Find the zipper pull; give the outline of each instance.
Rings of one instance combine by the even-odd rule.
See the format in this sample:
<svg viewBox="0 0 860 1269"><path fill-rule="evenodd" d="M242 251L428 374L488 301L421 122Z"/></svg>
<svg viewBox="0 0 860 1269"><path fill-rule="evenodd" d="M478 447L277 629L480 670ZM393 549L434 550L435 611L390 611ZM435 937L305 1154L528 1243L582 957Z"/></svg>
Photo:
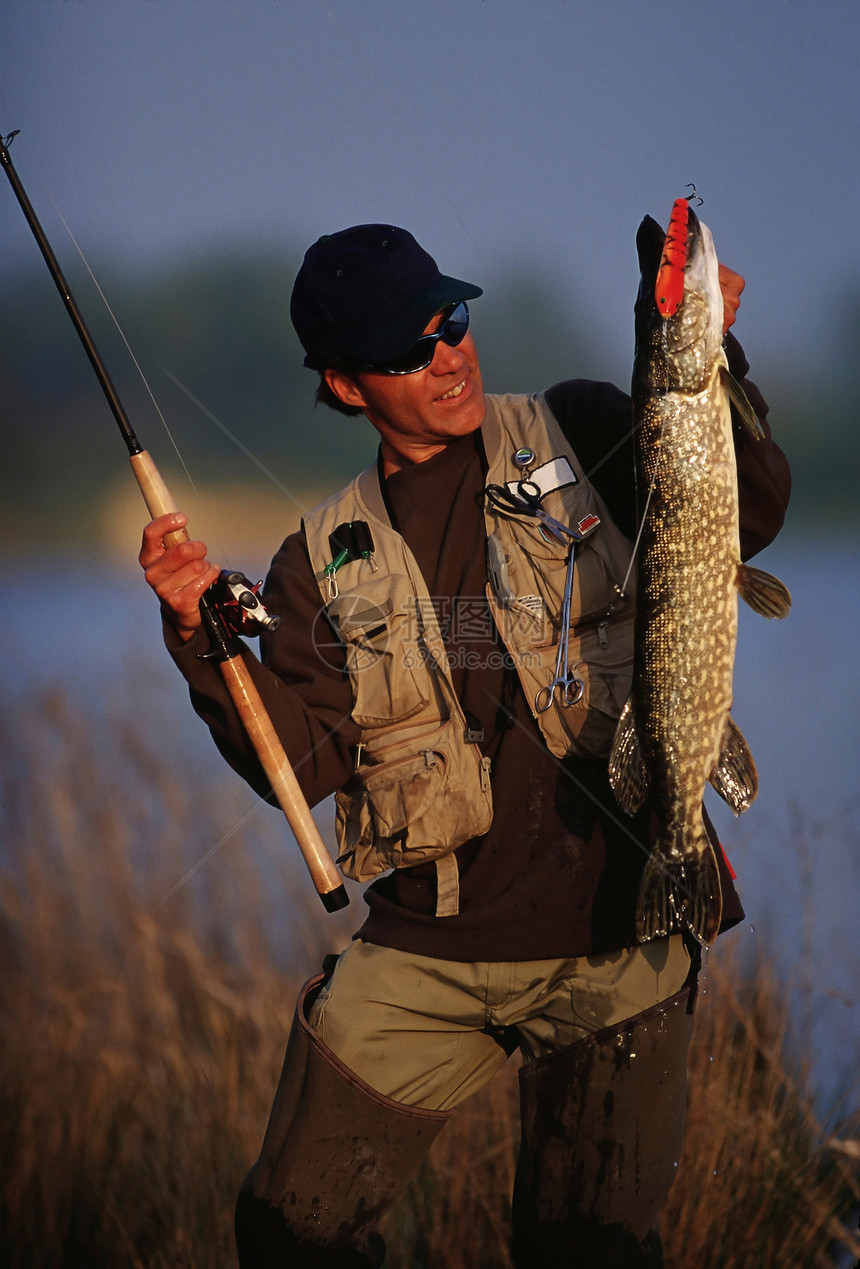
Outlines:
<svg viewBox="0 0 860 1269"><path fill-rule="evenodd" d="M605 649L609 647L609 641L608 634L609 622L606 618L597 625L599 647Z"/></svg>

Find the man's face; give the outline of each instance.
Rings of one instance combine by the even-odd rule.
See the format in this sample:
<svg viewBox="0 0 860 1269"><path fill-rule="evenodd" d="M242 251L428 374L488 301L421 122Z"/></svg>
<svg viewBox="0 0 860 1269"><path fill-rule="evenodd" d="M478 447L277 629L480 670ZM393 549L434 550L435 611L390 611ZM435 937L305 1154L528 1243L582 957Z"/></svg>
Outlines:
<svg viewBox="0 0 860 1269"><path fill-rule="evenodd" d="M467 435L481 426L485 411L482 381L477 353L471 334L467 333L462 342L453 348L440 339L436 344L432 362L425 369L409 374L393 376L368 371L351 376L328 370L326 376L333 391L348 404L360 407L380 433L385 475L410 463L424 461L442 450L451 440ZM441 312L433 318L422 333L429 334L437 330L443 318Z"/></svg>

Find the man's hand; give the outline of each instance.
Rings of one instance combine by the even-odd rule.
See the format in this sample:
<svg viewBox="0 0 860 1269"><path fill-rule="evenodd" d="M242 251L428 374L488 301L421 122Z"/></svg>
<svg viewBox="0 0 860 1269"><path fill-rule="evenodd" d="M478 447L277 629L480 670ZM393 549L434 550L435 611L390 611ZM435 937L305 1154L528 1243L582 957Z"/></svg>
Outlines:
<svg viewBox="0 0 860 1269"><path fill-rule="evenodd" d="M741 298L741 294L746 284L743 277L726 266L720 263L718 267L719 282L723 300L724 313L723 332L724 336L734 323Z"/></svg>
<svg viewBox="0 0 860 1269"><path fill-rule="evenodd" d="M158 596L166 616L184 642L190 641L201 622L198 603L204 593L218 578L220 570L206 560L207 548L203 542L188 540L169 547L164 544L164 537L185 527L188 518L183 512L173 512L151 521L144 530L139 560L147 581Z"/></svg>

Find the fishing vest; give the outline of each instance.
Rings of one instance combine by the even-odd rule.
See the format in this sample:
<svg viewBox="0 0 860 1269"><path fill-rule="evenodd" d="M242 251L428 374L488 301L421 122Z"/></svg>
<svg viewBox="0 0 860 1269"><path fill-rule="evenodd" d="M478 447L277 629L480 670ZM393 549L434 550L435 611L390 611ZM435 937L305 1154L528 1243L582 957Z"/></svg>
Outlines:
<svg viewBox="0 0 860 1269"><path fill-rule="evenodd" d="M414 556L388 519L376 464L317 507L303 521L309 556L324 604L317 626L318 648L334 637L344 647L353 696L352 717L361 730L352 777L335 796L339 864L346 876L364 882L385 871L435 860L437 875L437 916L457 914L459 890L455 848L488 831L493 818L489 764L456 696L435 608ZM560 623L570 543L558 541L535 519L485 503L488 570L487 602L548 748L556 756L607 757L632 678L634 600L631 543L612 522L542 396L488 396L482 434L488 464L487 485L507 486L515 497L519 480L540 488L542 510L567 526L598 524L575 548L569 631L569 667L583 686L577 702L563 706L557 692L544 710L559 651ZM343 565L344 529L354 523L369 527L372 551L355 541Z"/></svg>

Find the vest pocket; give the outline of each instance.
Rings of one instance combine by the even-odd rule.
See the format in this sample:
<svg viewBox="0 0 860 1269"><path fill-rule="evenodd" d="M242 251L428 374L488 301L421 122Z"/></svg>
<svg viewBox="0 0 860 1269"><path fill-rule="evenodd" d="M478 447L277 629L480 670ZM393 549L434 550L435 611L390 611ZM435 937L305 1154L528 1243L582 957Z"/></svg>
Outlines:
<svg viewBox="0 0 860 1269"><path fill-rule="evenodd" d="M377 748L367 745L367 756L346 787L335 795L337 831L341 852L337 862L347 877L360 881L368 880L384 871L434 860L488 830L493 816L489 780L482 778L480 751L457 743L453 729L461 721L450 719L435 727L412 729L412 736L401 734L396 743Z"/></svg>
<svg viewBox="0 0 860 1269"><path fill-rule="evenodd" d="M550 750L560 758L571 752L584 757L608 757L621 711L629 695L632 681L633 625L635 614L631 611L612 619L585 623L571 628L569 642L569 673L584 682L583 695L574 705L562 706L559 690L555 693L552 708L539 715L541 727ZM535 693L550 683L555 673L558 645L557 641L550 644L534 645L524 652L521 673L527 691L533 691L528 705L534 710Z"/></svg>
<svg viewBox="0 0 860 1269"><path fill-rule="evenodd" d="M404 575L391 575L386 580L390 594L380 603L364 595L362 586L355 586L331 601L326 610L345 645L347 665L354 697L353 718L361 728L379 728L408 719L429 705L429 698L421 689L415 670L420 663L418 640L421 631L420 614L411 580ZM372 581L367 587L378 595L379 586Z"/></svg>
<svg viewBox="0 0 860 1269"><path fill-rule="evenodd" d="M570 654L573 671L579 675L580 665L585 671L582 675L586 685L583 702L588 715L575 740L575 748L585 756L596 754L602 757L609 757L618 719L631 691L634 613L629 612L615 622L600 622L581 632L572 631Z"/></svg>

